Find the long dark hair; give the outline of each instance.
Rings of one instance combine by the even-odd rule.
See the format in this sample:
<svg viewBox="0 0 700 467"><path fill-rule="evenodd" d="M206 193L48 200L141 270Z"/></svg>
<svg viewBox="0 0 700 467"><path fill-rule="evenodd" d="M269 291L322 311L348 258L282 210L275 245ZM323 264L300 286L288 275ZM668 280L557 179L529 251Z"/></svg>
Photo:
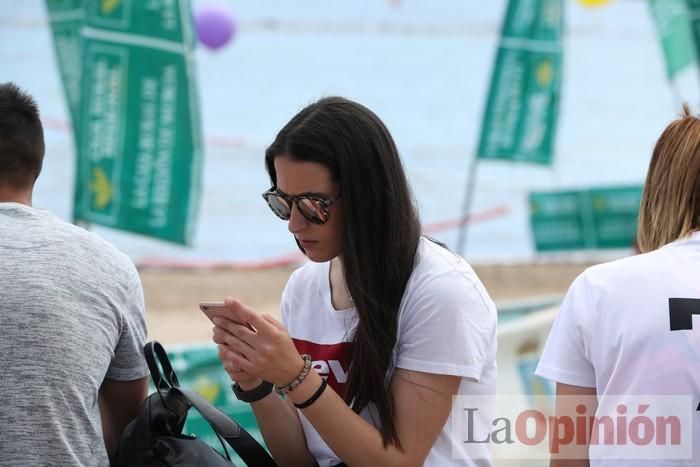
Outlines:
<svg viewBox="0 0 700 467"><path fill-rule="evenodd" d="M386 385L386 377L397 338L398 311L406 285L412 271L421 229L413 197L394 142L386 127L374 113L358 103L339 97L327 97L307 106L284 126L266 152L266 167L272 183L276 187L275 156L287 155L298 160L316 162L326 166L342 189L344 208L344 221L342 247L344 277L359 318L352 340L352 353L345 399L352 402L353 410L358 413L372 401L375 405L380 419L383 442L401 447L393 420L394 400Z"/></svg>

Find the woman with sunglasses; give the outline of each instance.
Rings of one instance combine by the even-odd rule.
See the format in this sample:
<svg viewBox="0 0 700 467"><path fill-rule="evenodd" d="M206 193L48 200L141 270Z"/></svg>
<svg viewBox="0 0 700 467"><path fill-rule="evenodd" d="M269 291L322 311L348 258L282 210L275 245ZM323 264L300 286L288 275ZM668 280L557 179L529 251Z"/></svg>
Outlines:
<svg viewBox="0 0 700 467"><path fill-rule="evenodd" d="M233 389L239 399L251 403L268 448L280 466L341 465L404 466L491 465L486 443L465 443L469 433L487 433L489 422L479 414L470 418L469 432L454 430L449 416L460 402L452 396L494 395L496 378L496 309L470 265L441 245L421 236L421 226L396 146L384 124L366 107L339 97L329 97L307 106L284 126L266 152L265 164L273 186L262 195L273 212L288 223L288 229L310 262L292 273L281 300L282 324L229 297L226 301L229 317L215 319L214 340L219 346L219 355L234 384Z"/></svg>

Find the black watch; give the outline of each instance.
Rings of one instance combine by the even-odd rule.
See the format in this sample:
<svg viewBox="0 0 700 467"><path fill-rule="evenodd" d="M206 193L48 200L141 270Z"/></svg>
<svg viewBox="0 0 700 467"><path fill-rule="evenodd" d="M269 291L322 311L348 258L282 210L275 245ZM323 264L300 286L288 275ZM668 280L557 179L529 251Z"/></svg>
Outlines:
<svg viewBox="0 0 700 467"><path fill-rule="evenodd" d="M246 391L241 388L238 383L235 383L231 386L234 393L238 400L249 403L258 401L269 395L273 391L274 385L273 383L263 380L261 384L250 390Z"/></svg>

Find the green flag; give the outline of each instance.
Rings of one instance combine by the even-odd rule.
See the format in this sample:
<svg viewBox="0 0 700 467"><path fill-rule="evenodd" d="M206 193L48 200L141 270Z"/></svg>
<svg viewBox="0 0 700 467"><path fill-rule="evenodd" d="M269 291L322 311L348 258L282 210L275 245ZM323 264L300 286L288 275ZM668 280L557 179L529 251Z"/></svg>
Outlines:
<svg viewBox="0 0 700 467"><path fill-rule="evenodd" d="M201 162L202 156L199 111L193 57L194 39L189 1L155 2L91 1L85 3L86 7L82 37L82 81L79 117L76 123L78 158L74 210L75 218L183 244L190 240L199 199Z"/></svg>
<svg viewBox="0 0 700 467"><path fill-rule="evenodd" d="M487 103L483 119L477 159L497 159L544 164L551 163L557 119L561 79L563 12L562 0L510 0L503 24L501 38L493 71Z"/></svg>
<svg viewBox="0 0 700 467"><path fill-rule="evenodd" d="M698 54L700 54L700 0L686 0L686 6L688 11L690 24L690 33L693 39L692 44L689 48L695 54L692 60L694 62L698 60Z"/></svg>
<svg viewBox="0 0 700 467"><path fill-rule="evenodd" d="M530 194L530 219L536 251L547 251L616 248L628 248L633 246L636 233L637 218L642 194L642 186L622 186L558 192L542 192Z"/></svg>
<svg viewBox="0 0 700 467"><path fill-rule="evenodd" d="M696 53L688 10L698 3L691 0L686 4L686 0L649 0L650 8L665 58L667 76L671 80L682 69L696 61Z"/></svg>
<svg viewBox="0 0 700 467"><path fill-rule="evenodd" d="M49 15L49 19L54 39L54 48L74 128L77 121L80 103L81 45L80 33L84 18L84 11L83 0L47 0L46 4Z"/></svg>

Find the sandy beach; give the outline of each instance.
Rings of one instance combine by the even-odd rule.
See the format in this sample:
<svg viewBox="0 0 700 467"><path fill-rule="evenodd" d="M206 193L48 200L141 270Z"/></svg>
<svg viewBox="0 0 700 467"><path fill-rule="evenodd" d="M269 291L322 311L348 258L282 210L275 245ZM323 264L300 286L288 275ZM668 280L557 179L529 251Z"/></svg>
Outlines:
<svg viewBox="0 0 700 467"><path fill-rule="evenodd" d="M294 267L275 268L250 270L244 269L190 270L141 269L148 316L149 339L156 339L165 344L171 344L208 341L211 336L211 324L199 310L198 305L199 301L220 300L227 296L234 296L258 311L279 317L279 299L284 286ZM474 265L475 270L496 303L500 303L546 295L564 294L573 279L591 264L587 263L564 264L550 263L499 265Z"/></svg>

